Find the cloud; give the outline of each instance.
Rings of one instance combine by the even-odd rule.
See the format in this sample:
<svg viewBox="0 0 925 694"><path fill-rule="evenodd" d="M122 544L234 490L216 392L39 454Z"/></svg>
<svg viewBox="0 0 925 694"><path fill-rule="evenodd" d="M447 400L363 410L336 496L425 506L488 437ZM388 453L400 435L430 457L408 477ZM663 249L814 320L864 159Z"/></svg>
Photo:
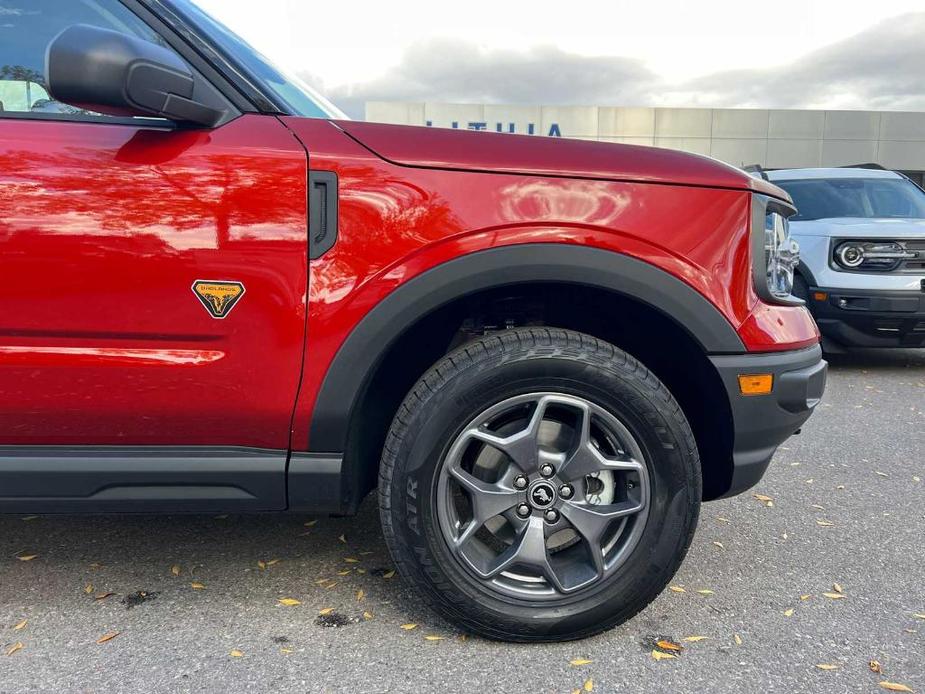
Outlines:
<svg viewBox="0 0 925 694"><path fill-rule="evenodd" d="M352 116L362 117L366 100L571 105L686 106L786 108L840 108L925 110L925 40L925 11L890 18L860 33L773 68L729 70L678 83L670 83L648 69L641 61L619 56L581 56L543 45L524 51L487 49L460 40L434 39L418 43L406 52L400 64L384 75L363 83L336 86L325 91L331 99ZM315 75L303 75L310 82L324 90L323 82ZM774 50L771 37L762 50Z"/></svg>

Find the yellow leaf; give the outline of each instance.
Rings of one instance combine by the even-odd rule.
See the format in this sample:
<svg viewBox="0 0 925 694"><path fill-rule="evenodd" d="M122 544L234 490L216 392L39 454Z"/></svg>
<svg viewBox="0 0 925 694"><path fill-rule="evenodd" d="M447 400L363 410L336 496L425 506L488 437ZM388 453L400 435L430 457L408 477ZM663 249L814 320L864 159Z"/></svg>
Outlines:
<svg viewBox="0 0 925 694"><path fill-rule="evenodd" d="M592 692L594 688L593 679L589 678L584 682L583 689L586 692Z"/></svg>
<svg viewBox="0 0 925 694"><path fill-rule="evenodd" d="M294 651L293 650L289 648L281 648L280 651L281 654L290 654Z"/></svg>
<svg viewBox="0 0 925 694"><path fill-rule="evenodd" d="M735 642L739 647L743 644L743 641L739 634L734 634L734 638Z"/></svg>
<svg viewBox="0 0 925 694"><path fill-rule="evenodd" d="M763 503L772 502L774 498L761 494L753 494L753 497L757 500Z"/></svg>
<svg viewBox="0 0 925 694"><path fill-rule="evenodd" d="M264 571L267 567L267 566L265 562L261 560L260 559L257 563L259 569Z"/></svg>
<svg viewBox="0 0 925 694"><path fill-rule="evenodd" d="M180 565L179 565L174 564L171 568L171 574L176 577L180 577L182 571Z"/></svg>
<svg viewBox="0 0 925 694"><path fill-rule="evenodd" d="M102 644L112 640L121 634L117 631L110 631L99 638L96 642L98 644Z"/></svg>
<svg viewBox="0 0 925 694"><path fill-rule="evenodd" d="M349 557L348 557L343 560L347 563L359 563L360 560L355 558Z"/></svg>
<svg viewBox="0 0 925 694"><path fill-rule="evenodd" d="M440 641L445 639L445 637L436 635L427 635L423 638L428 641Z"/></svg>
<svg viewBox="0 0 925 694"><path fill-rule="evenodd" d="M837 582L833 584L833 588L835 592L840 593L844 593L842 586L838 583Z"/></svg>
<svg viewBox="0 0 925 694"><path fill-rule="evenodd" d="M682 587L673 585L669 587L669 591L670 590L677 593L684 593L686 592L684 588Z"/></svg>
<svg viewBox="0 0 925 694"><path fill-rule="evenodd" d="M345 570L339 571L336 573L340 576L345 576L350 574L351 573L351 569L347 569Z"/></svg>
<svg viewBox="0 0 925 694"><path fill-rule="evenodd" d="M390 579L394 577L396 572L394 571L396 570L391 570L382 575L384 579Z"/></svg>
<svg viewBox="0 0 925 694"><path fill-rule="evenodd" d="M299 600L291 598L283 598L278 600L279 603L284 606L297 606L303 604Z"/></svg>
<svg viewBox="0 0 925 694"><path fill-rule="evenodd" d="M925 614L921 613L913 613L913 617L920 619L925 619Z"/></svg>
<svg viewBox="0 0 925 694"><path fill-rule="evenodd" d="M576 667L591 664L593 661L589 659L582 659L578 658L580 659L575 659L571 660L569 664Z"/></svg>
<svg viewBox="0 0 925 694"><path fill-rule="evenodd" d="M837 665L827 664L817 664L815 667L821 670L828 671L836 670L838 667Z"/></svg>
<svg viewBox="0 0 925 694"><path fill-rule="evenodd" d="M418 627L418 625L414 623L410 623L408 624L402 624L400 628L404 630L409 631L414 629Z"/></svg>
<svg viewBox="0 0 925 694"><path fill-rule="evenodd" d="M94 588L92 584L93 583L88 583L85 587L84 589L84 593L89 595L93 593L94 592Z"/></svg>
<svg viewBox="0 0 925 694"><path fill-rule="evenodd" d="M841 593L826 592L822 594L828 598L835 600L836 599L843 599L847 597L847 596Z"/></svg>
<svg viewBox="0 0 925 694"><path fill-rule="evenodd" d="M319 611L319 615L324 616L333 613L335 608L331 607L328 608L325 608Z"/></svg>
<svg viewBox="0 0 925 694"><path fill-rule="evenodd" d="M114 593L110 592L97 593L94 597L95 601L102 601L114 595Z"/></svg>
<svg viewBox="0 0 925 694"><path fill-rule="evenodd" d="M324 586L323 587L327 589L331 589L335 587L335 586L339 584L335 581L333 581L328 584Z"/></svg>
<svg viewBox="0 0 925 694"><path fill-rule="evenodd" d="M17 559L21 561L26 562L31 561L38 557L38 555L21 555L16 557L18 558Z"/></svg>
<svg viewBox="0 0 925 694"><path fill-rule="evenodd" d="M718 541L714 541L713 544L718 547L722 549L724 549L724 545L720 542Z"/></svg>
<svg viewBox="0 0 925 694"><path fill-rule="evenodd" d="M715 594L714 591L707 589L700 589L702 590L697 590L697 593L704 595L711 595Z"/></svg>
<svg viewBox="0 0 925 694"><path fill-rule="evenodd" d="M656 650L652 650L651 657L657 661L668 659L674 659L677 657L672 654L666 653Z"/></svg>
<svg viewBox="0 0 925 694"><path fill-rule="evenodd" d="M279 559L274 559L267 562L266 561L266 566L269 567L273 566L277 564L282 560Z"/></svg>
<svg viewBox="0 0 925 694"><path fill-rule="evenodd" d="M24 644L21 642L17 642L7 649L6 656L11 656L24 648Z"/></svg>
<svg viewBox="0 0 925 694"><path fill-rule="evenodd" d="M363 575L366 573L366 570L362 568L359 568L356 570L358 574Z"/></svg>
<svg viewBox="0 0 925 694"><path fill-rule="evenodd" d="M203 584L199 582L192 582L191 584L191 588L195 590L202 590L206 588L207 587Z"/></svg>
<svg viewBox="0 0 925 694"><path fill-rule="evenodd" d="M727 523L731 522L728 518L722 517L717 517L717 520L721 522Z"/></svg>
<svg viewBox="0 0 925 694"><path fill-rule="evenodd" d="M875 673L879 674L883 674L882 666L879 662L875 660L871 660L868 665L870 670Z"/></svg>
<svg viewBox="0 0 925 694"><path fill-rule="evenodd" d="M785 617L790 617L794 614L794 610L795 609L791 608L786 610L783 613Z"/></svg>
<svg viewBox="0 0 925 694"><path fill-rule="evenodd" d="M367 611L363 612L363 617L365 620L369 620L373 619L374 615L371 613Z"/></svg>
<svg viewBox="0 0 925 694"><path fill-rule="evenodd" d="M913 692L913 690L906 685L887 681L882 681L878 683L880 687L886 690L896 692Z"/></svg>
<svg viewBox="0 0 925 694"><path fill-rule="evenodd" d="M26 627L28 623L28 619L23 619L23 620L16 624L13 628L13 630L17 631L21 631L22 630Z"/></svg>
<svg viewBox="0 0 925 694"><path fill-rule="evenodd" d="M812 597L811 594L804 594L800 596L800 600L803 601L810 599Z"/></svg>
<svg viewBox="0 0 925 694"><path fill-rule="evenodd" d="M312 527L319 521L315 520L312 520L304 523L304 527Z"/></svg>
<svg viewBox="0 0 925 694"><path fill-rule="evenodd" d="M363 589L359 589L356 595L356 599L359 603L359 601L363 601L365 597L365 593Z"/></svg>
<svg viewBox="0 0 925 694"><path fill-rule="evenodd" d="M835 524L830 521L822 519L817 519L816 524L822 527L833 527L834 525Z"/></svg>
<svg viewBox="0 0 925 694"><path fill-rule="evenodd" d="M239 650L235 649L230 652L230 656L236 658L240 658L244 656L244 653Z"/></svg>
<svg viewBox="0 0 925 694"><path fill-rule="evenodd" d="M698 642L710 638L706 636L690 636L682 639L683 641L688 642Z"/></svg>
<svg viewBox="0 0 925 694"><path fill-rule="evenodd" d="M659 640L656 645L660 648L664 650L675 651L679 651L684 650L682 646L668 640Z"/></svg>

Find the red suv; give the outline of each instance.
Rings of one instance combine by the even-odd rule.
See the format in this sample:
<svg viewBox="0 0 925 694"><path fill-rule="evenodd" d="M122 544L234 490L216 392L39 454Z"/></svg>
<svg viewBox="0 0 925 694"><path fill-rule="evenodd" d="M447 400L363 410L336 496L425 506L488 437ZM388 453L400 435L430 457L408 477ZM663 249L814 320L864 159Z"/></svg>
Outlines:
<svg viewBox="0 0 925 694"><path fill-rule="evenodd" d="M711 159L652 148L351 122L186 0L30 0L29 11L6 13L0 32L0 269L0 512L270 512L350 514L377 487L385 538L401 573L438 612L466 629L495 638L527 641L582 637L613 626L635 615L667 585L691 542L701 502L739 493L758 482L778 445L800 428L822 396L826 370L812 317L790 293L796 256L786 228L793 206L783 190Z"/></svg>

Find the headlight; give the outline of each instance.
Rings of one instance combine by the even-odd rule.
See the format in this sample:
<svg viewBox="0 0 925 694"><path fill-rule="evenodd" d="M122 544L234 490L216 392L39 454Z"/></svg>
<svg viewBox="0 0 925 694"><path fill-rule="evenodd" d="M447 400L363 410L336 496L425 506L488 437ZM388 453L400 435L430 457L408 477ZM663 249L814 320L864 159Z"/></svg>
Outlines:
<svg viewBox="0 0 925 694"><path fill-rule="evenodd" d="M906 260L917 258L917 252L907 251L904 246L896 242L872 241L836 241L834 245L833 258L837 268L850 270L883 271L888 272L896 269Z"/></svg>
<svg viewBox="0 0 925 694"><path fill-rule="evenodd" d="M786 203L770 197L753 195L753 239L752 254L753 274L757 293L762 299L771 303L788 304L803 303L792 295L794 272L799 262L799 244L790 237L788 217L795 213L794 209Z"/></svg>

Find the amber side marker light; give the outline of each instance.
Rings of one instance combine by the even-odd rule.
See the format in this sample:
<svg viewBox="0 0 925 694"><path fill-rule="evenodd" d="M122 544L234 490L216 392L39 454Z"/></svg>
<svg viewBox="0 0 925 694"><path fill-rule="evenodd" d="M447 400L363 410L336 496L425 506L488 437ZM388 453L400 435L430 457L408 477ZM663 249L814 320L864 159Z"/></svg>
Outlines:
<svg viewBox="0 0 925 694"><path fill-rule="evenodd" d="M738 376L739 385L741 394L745 396L750 396L765 395L771 393L773 386L773 374L749 374Z"/></svg>
<svg viewBox="0 0 925 694"><path fill-rule="evenodd" d="M814 295L814 299L817 301L826 301L828 298L828 294L825 292L815 292Z"/></svg>

